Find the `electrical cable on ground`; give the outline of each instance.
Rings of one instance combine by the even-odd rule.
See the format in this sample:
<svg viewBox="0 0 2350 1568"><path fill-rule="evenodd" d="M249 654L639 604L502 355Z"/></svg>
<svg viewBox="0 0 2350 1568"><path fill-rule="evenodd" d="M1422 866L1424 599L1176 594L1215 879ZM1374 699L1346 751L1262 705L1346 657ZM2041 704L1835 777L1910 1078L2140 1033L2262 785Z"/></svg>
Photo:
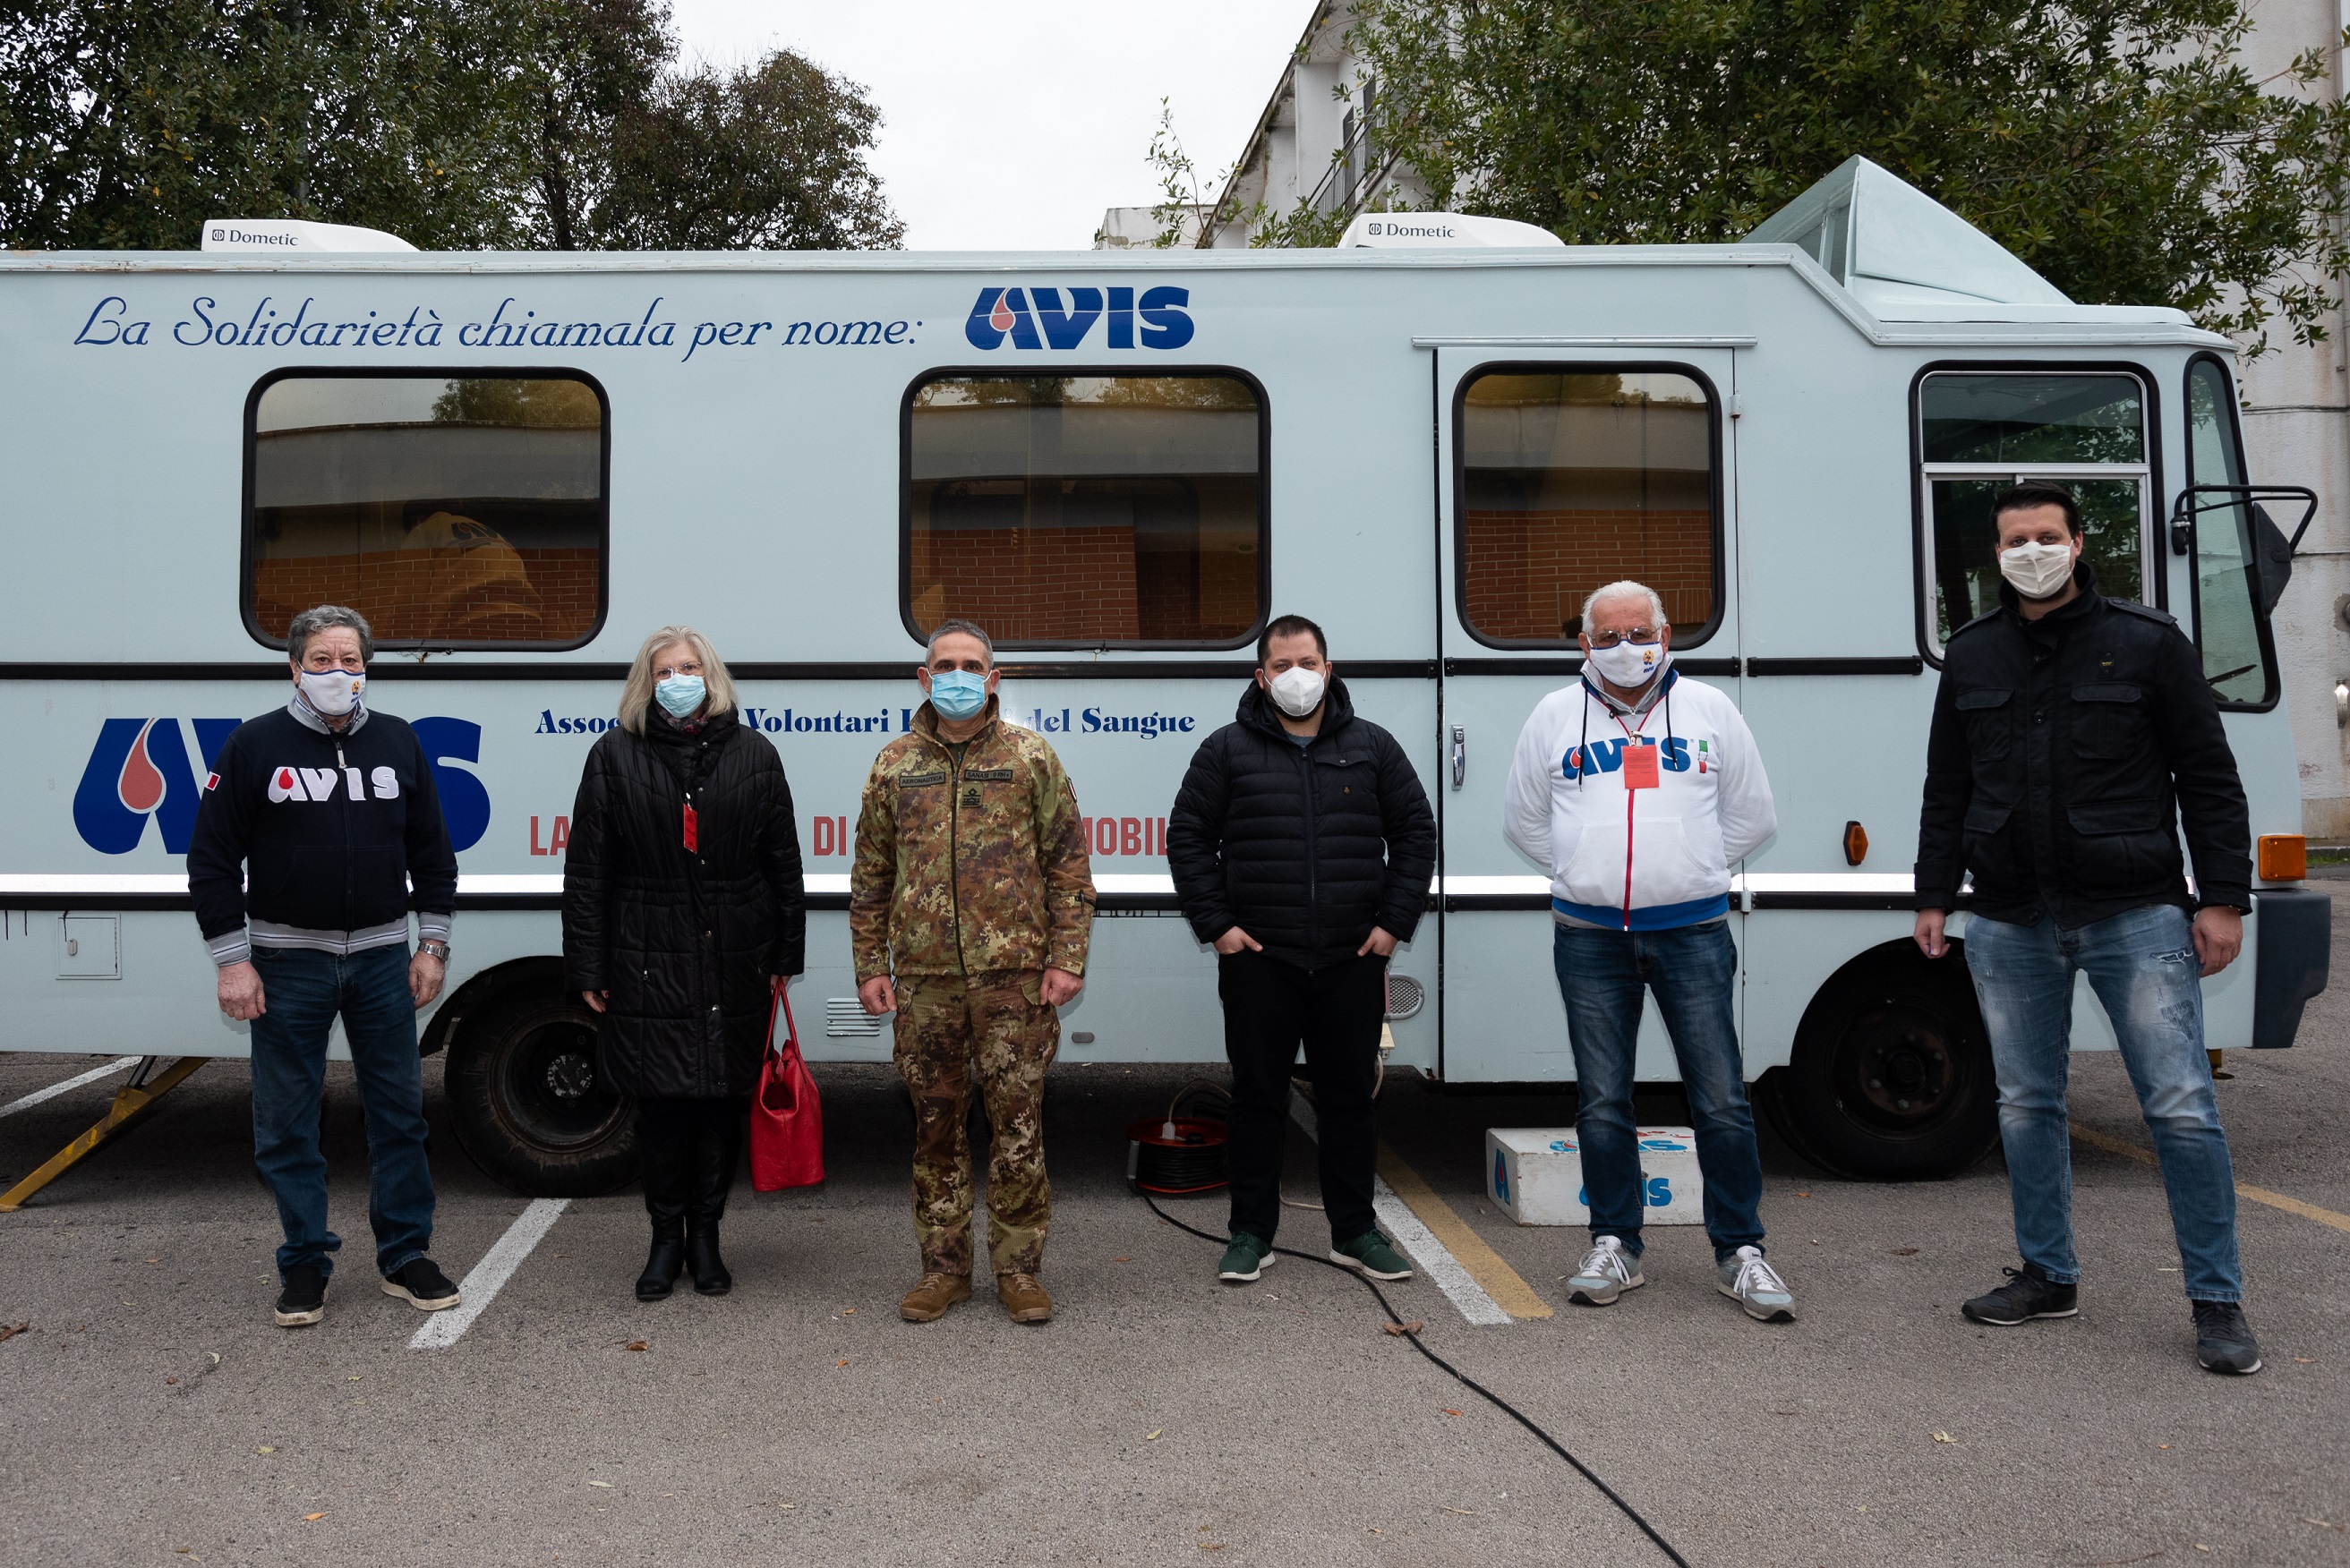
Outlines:
<svg viewBox="0 0 2350 1568"><path fill-rule="evenodd" d="M1645 1517L1586 1465L1543 1428L1506 1401L1458 1369L1422 1343L1419 1334L1407 1326L1374 1280L1356 1271L1312 1253L1275 1245L1274 1252L1319 1263L1348 1276L1370 1290L1388 1320L1422 1356L1517 1422L1575 1470L1639 1529L1678 1568L1690 1568L1686 1560ZM1189 1225L1167 1213L1150 1195L1137 1189L1137 1194L1163 1220L1193 1236L1222 1246L1230 1241Z"/></svg>

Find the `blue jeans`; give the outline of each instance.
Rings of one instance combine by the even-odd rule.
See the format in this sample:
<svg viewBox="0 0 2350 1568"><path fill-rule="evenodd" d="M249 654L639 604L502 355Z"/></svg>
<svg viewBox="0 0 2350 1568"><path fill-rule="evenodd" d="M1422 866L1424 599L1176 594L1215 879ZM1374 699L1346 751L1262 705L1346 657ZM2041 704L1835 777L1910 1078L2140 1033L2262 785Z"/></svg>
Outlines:
<svg viewBox="0 0 2350 1568"><path fill-rule="evenodd" d="M1669 929L1627 932L1559 925L1555 933L1554 963L1565 1002L1578 1084L1577 1130L1593 1237L1616 1235L1635 1257L1641 1251L1642 1184L1633 1106L1637 1038L1647 990L1653 992L1673 1044L1693 1119L1707 1231L1719 1259L1764 1239L1759 1211L1762 1180L1752 1114L1746 1092L1731 1000L1739 957L1725 921Z"/></svg>
<svg viewBox="0 0 2350 1568"><path fill-rule="evenodd" d="M367 1130L369 1168L369 1211L380 1272L387 1275L429 1251L434 1204L422 1103L416 1012L408 986L409 950L403 942L342 957L312 950L255 947L252 959L263 981L265 1012L252 1022L252 1094L256 1165L276 1196L286 1240L277 1251L279 1272L307 1264L329 1272L341 1239L328 1228L327 1169L317 1135L330 1024L339 1012L350 1046Z"/></svg>
<svg viewBox="0 0 2350 1568"><path fill-rule="evenodd" d="M2075 972L2085 972L2110 1020L2157 1152L2181 1256L2186 1293L2197 1301L2241 1300L2231 1162L2217 1108L2204 1039L2201 990L2188 913L2173 906L2150 906L2063 932L2047 917L2031 928L1974 916L1966 930L1965 957L1987 1027L2000 1093L1999 1118L2010 1179L2018 1249L2025 1263L2052 1282L2075 1284L2081 1274L2073 1247L2067 1087L2070 1023Z"/></svg>

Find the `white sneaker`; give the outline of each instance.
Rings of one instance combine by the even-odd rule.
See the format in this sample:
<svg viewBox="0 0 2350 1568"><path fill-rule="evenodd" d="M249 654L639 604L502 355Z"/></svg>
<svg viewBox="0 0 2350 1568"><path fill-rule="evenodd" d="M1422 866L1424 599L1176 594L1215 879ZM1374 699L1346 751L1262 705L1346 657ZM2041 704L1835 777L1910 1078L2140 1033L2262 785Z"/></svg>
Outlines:
<svg viewBox="0 0 2350 1568"><path fill-rule="evenodd" d="M1734 1255L1719 1262L1719 1291L1739 1301L1750 1316L1762 1322L1792 1322L1795 1316L1791 1290L1765 1260L1759 1248L1751 1245L1740 1247Z"/></svg>
<svg viewBox="0 0 2350 1568"><path fill-rule="evenodd" d="M1624 1250L1621 1239L1613 1235L1597 1237L1574 1274L1568 1277L1570 1302L1593 1306L1603 1306L1614 1303L1624 1290L1638 1287L1645 1283L1637 1258Z"/></svg>

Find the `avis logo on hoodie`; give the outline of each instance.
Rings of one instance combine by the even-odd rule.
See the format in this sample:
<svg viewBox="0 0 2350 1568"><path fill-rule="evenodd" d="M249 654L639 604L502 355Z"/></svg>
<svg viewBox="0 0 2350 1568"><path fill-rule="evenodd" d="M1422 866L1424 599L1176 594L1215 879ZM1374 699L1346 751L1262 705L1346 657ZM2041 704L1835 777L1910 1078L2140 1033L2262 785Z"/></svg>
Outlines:
<svg viewBox="0 0 2350 1568"><path fill-rule="evenodd" d="M339 785L347 789L349 801L362 801L371 793L363 784L361 768L304 767L280 766L274 771L265 793L269 803L325 801L332 797ZM376 766L367 777L375 799L397 799L400 793L399 777L390 766Z"/></svg>

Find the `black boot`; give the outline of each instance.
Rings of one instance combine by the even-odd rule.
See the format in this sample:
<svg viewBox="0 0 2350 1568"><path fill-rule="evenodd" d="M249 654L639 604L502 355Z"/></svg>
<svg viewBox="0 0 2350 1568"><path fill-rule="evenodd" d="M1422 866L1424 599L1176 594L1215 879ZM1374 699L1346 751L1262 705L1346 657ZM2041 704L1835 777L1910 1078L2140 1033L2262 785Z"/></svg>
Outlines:
<svg viewBox="0 0 2350 1568"><path fill-rule="evenodd" d="M733 1282L720 1252L719 1227L739 1158L743 1109L734 1100L711 1101L694 1143L691 1168L691 1194L687 1210L685 1250L696 1293L709 1296L728 1294Z"/></svg>
<svg viewBox="0 0 2350 1568"><path fill-rule="evenodd" d="M685 1258L685 1217L689 1200L692 1130L654 1108L658 1102L640 1102L637 1133L646 1204L651 1224L651 1243L644 1270L635 1284L638 1300L650 1302L668 1298L682 1271Z"/></svg>

